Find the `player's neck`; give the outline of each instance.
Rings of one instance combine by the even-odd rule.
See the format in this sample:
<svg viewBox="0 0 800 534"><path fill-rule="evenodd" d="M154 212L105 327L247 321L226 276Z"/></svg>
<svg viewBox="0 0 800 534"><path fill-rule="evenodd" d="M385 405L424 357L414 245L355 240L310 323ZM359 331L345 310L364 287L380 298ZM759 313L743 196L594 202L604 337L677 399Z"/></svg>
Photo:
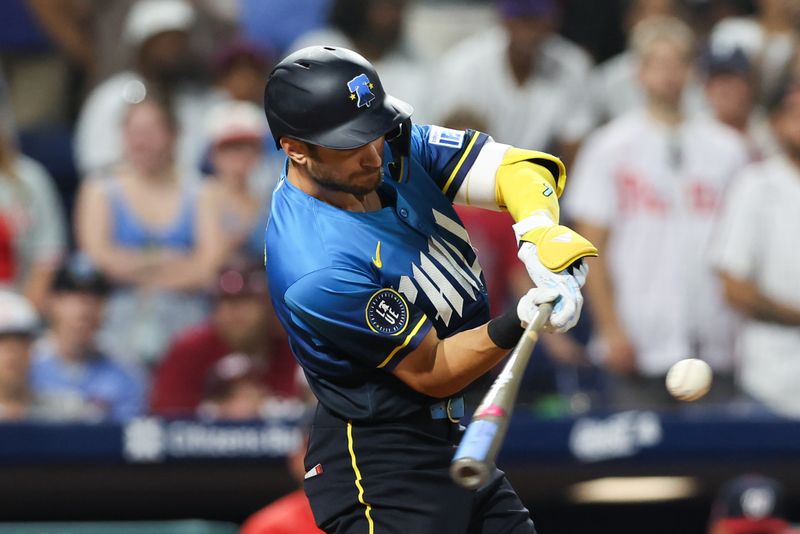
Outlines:
<svg viewBox="0 0 800 534"><path fill-rule="evenodd" d="M287 174L287 180L293 185L310 196L345 211L358 212L365 212L377 210L381 208L380 198L374 191L363 196L356 195L323 187L306 172L304 172L297 166L290 163Z"/></svg>
<svg viewBox="0 0 800 534"><path fill-rule="evenodd" d="M647 112L651 119L658 123L668 126L676 126L683 122L684 118L682 110L680 106L675 106L660 102L654 102L650 101L647 106Z"/></svg>

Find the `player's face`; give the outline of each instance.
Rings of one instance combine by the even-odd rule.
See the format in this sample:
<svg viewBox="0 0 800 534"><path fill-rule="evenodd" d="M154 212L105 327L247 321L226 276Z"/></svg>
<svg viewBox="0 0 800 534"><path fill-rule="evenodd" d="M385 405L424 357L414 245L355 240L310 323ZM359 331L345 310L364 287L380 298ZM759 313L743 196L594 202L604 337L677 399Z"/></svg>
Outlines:
<svg viewBox="0 0 800 534"><path fill-rule="evenodd" d="M648 100L661 105L676 106L680 103L684 87L688 79L690 72L689 50L677 43L663 40L653 44L641 60L639 71L639 78Z"/></svg>
<svg viewBox="0 0 800 534"><path fill-rule="evenodd" d="M377 189L383 178L383 159L384 137L381 137L359 148L347 150L338 150L316 147L308 157L307 168L310 175L319 185L329 190L363 196Z"/></svg>

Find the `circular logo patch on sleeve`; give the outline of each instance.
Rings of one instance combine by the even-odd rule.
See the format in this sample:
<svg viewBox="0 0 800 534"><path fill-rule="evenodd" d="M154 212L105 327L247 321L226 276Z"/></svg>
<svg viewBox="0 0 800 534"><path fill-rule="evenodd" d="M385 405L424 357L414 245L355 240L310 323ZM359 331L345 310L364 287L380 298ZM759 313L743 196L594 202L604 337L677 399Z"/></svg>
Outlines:
<svg viewBox="0 0 800 534"><path fill-rule="evenodd" d="M393 335L398 335L406 328L408 321L408 306L404 298L397 292L391 289L386 288L378 291L371 296L366 308L366 319L367 323L372 330L377 333Z"/></svg>

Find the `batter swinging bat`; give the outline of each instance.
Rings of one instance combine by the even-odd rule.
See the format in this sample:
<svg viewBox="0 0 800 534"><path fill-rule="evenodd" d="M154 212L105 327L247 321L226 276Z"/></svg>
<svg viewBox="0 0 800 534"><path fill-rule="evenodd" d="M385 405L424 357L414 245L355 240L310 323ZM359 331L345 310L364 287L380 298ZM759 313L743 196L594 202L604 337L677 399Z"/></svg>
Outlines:
<svg viewBox="0 0 800 534"><path fill-rule="evenodd" d="M538 333L547 321L552 310L552 303L545 303L538 307L537 314L526 328L521 338L513 350L507 362L478 407L470 423L451 463L450 472L452 479L461 486L468 489L477 489L487 482L494 468L497 455L504 440L517 397L522 377L538 339Z"/></svg>

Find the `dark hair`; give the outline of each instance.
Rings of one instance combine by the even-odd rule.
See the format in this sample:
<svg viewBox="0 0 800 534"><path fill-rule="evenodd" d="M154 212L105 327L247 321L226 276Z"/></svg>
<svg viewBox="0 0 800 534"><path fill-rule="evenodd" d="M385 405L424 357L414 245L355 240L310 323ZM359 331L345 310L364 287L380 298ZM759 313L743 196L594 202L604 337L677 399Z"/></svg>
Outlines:
<svg viewBox="0 0 800 534"><path fill-rule="evenodd" d="M362 36L367 27L367 20L369 9L374 0L334 0L333 4L330 9L328 20L331 26L339 29L348 37L354 40Z"/></svg>
<svg viewBox="0 0 800 534"><path fill-rule="evenodd" d="M179 131L179 124L172 101L166 94L156 91L151 88L147 88L147 92L143 99L130 103L124 117L123 122L127 122L129 116L132 110L137 107L147 105L153 105L160 110L167 126L174 132Z"/></svg>

